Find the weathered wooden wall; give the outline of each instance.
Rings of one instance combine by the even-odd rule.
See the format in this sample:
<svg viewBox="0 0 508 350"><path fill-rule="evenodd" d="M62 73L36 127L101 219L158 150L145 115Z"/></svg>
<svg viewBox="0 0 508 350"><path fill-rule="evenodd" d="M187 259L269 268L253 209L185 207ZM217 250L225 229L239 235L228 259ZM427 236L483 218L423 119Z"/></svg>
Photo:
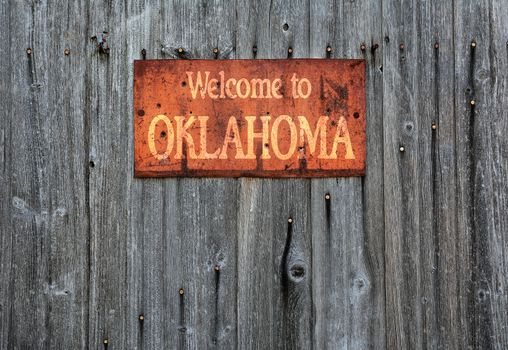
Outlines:
<svg viewBox="0 0 508 350"><path fill-rule="evenodd" d="M263 349L274 348L297 349L508 349L508 213L508 3L504 0L405 1L399 0L192 1L174 0L82 1L4 0L0 8L0 349L205 349ZM133 59L147 58L252 58L327 57L326 46L332 47L331 57L367 59L368 140L367 175L363 178L315 179L133 179L132 92ZM107 32L106 44L99 48L91 37L101 38Z"/></svg>

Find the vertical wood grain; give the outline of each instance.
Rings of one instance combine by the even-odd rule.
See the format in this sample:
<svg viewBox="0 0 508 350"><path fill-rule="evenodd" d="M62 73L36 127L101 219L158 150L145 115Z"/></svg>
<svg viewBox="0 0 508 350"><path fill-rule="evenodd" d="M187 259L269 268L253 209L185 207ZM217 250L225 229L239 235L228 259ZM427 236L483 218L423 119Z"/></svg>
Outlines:
<svg viewBox="0 0 508 350"><path fill-rule="evenodd" d="M408 348L423 349L507 348L507 233L508 153L507 128L508 6L504 0L439 2L306 0L293 1L156 1L130 0L126 2L1 2L0 10L0 281L0 349L32 348L107 349L215 348L226 349L308 348L323 349ZM143 59L142 48L147 58L179 59L280 58L366 58L367 68L367 175L363 178L313 179L133 179L133 117L132 109L133 59Z"/></svg>
<svg viewBox="0 0 508 350"><path fill-rule="evenodd" d="M165 234L166 216L174 220L174 215L165 212L168 199L174 197L174 191L165 191L164 180L158 179L148 179L144 181L132 179L130 190L128 208L128 230L125 239L127 243L127 266L126 332L125 336L126 348L133 349L145 349L164 348L165 336L164 328L171 316L165 306L170 296L165 287L167 266L166 252L165 247L168 240ZM125 100L127 110L124 116L128 121L128 137L123 140L129 152L128 169L130 175L133 171L133 124L137 121L132 112L133 61L139 59L151 59L160 57L160 39L161 4L157 1L132 1L125 4L127 13L125 42L127 59L124 64L128 75Z"/></svg>
<svg viewBox="0 0 508 350"><path fill-rule="evenodd" d="M489 307L490 316L493 320L491 334L494 347L500 349L508 347L508 314L503 311L508 309L508 216L504 213L508 205L508 152L508 141L505 135L508 128L508 93L508 26L506 22L508 15L508 7L504 1L494 0L489 4L489 28L488 55L491 66L489 71L491 79L488 93L491 98L486 116L489 122L482 123L481 128L485 136L485 146L481 155L479 163L484 170L485 175L480 184L481 191L478 217L484 219L478 223L484 225L485 235L488 240L488 251L487 255L491 269L491 274L485 294L487 299L491 300ZM479 301L483 302L481 289L478 293ZM479 253L485 254L485 250L481 249Z"/></svg>
<svg viewBox="0 0 508 350"><path fill-rule="evenodd" d="M507 224L506 215L500 214L506 206L507 183L506 178L507 163L506 140L499 132L506 128L506 64L508 30L505 19L507 12L506 4L498 1L490 1L482 4L465 0L456 2L454 30L456 39L455 61L456 83L456 110L458 210L457 218L459 231L464 232L463 255L469 263L469 269L461 269L461 275L470 279L462 284L467 296L467 313L468 345L475 348L490 348L501 349L507 347L506 326L506 313L499 311L506 308L507 302L505 287L507 275L506 258L506 246ZM476 47L471 47L474 40Z"/></svg>
<svg viewBox="0 0 508 350"><path fill-rule="evenodd" d="M310 180L298 180L242 179L240 183L238 257L238 344L240 348L280 348L305 349L311 347L312 318L311 289L312 276L310 214ZM308 1L301 1L290 4L276 0L270 4L251 1L237 1L238 12L245 11L238 18L238 57L276 58L307 57L309 49Z"/></svg>
<svg viewBox="0 0 508 350"><path fill-rule="evenodd" d="M422 285L421 281L422 273L420 266L421 257L420 246L419 190L421 179L419 168L421 160L418 150L419 140L418 131L422 124L419 117L418 100L419 95L417 70L418 64L418 55L417 10L416 6L409 6L403 1L383 1L383 35L385 35L383 57L383 104L384 176L385 249L385 264L387 348L422 348L422 321L421 316Z"/></svg>
<svg viewBox="0 0 508 350"><path fill-rule="evenodd" d="M181 348L236 348L237 312L236 308L237 278L236 254L237 248L237 198L238 179L167 179L165 184L171 188L171 196L166 195L167 200L166 207L161 213L166 219L165 234L168 240L163 252L167 260L164 272L170 316L170 327L163 325L168 340L164 344L173 344ZM235 6L226 1L215 1L211 3L205 3L201 1L175 1L164 5L162 9L161 30L161 46L164 50L162 57L178 59L190 58L215 59L213 48L219 49L217 59L234 58L235 30ZM177 48L184 48L184 54L178 55ZM164 110L167 114L174 114L174 111ZM184 28L196 28L191 31ZM184 294L179 294L180 287ZM170 213L176 214L171 218Z"/></svg>
<svg viewBox="0 0 508 350"><path fill-rule="evenodd" d="M419 156L418 169L420 180L419 187L419 232L421 283L421 321L423 331L421 344L423 348L466 348L461 339L466 339L459 325L461 302L460 291L458 287L457 264L463 260L457 248L457 242L462 242L463 238L456 230L456 219L454 214L456 209L455 162L454 71L454 47L453 28L447 18L453 18L453 3L441 2L437 3L420 3L417 8L416 32L420 35L415 43L418 57L417 71L418 85L417 103L418 107L418 152Z"/></svg>
<svg viewBox="0 0 508 350"><path fill-rule="evenodd" d="M381 33L381 18L376 16L380 11L380 5L358 2L323 1L311 3L311 57L354 58L366 58L368 67L366 88L368 97L367 114L367 131L369 135L367 147L367 174L365 178L312 180L313 275L313 302L315 310L314 348L384 348L384 282L383 249L384 245L382 200L383 166L381 155L382 145L382 117L382 73L378 68L382 64ZM354 118L348 118L348 122L354 122ZM377 43L377 49L370 50ZM331 52L326 51L329 45Z"/></svg>
<svg viewBox="0 0 508 350"><path fill-rule="evenodd" d="M127 276L127 245L130 229L129 220L130 204L138 199L132 196L132 152L128 143L129 138L127 134L131 128L131 108L128 103L129 79L132 56L128 54L127 21L128 12L122 3L93 2L89 3L88 33L91 43L87 52L88 67L87 86L88 90L89 146L89 188L91 245L90 250L90 299L89 344L92 349L128 349Z"/></svg>
<svg viewBox="0 0 508 350"><path fill-rule="evenodd" d="M2 69L1 73L2 107L0 135L1 207L0 253L1 257L0 318L0 349L25 348L86 348L88 304L88 218L86 156L86 144L82 136L86 131L86 122L81 112L85 104L85 62L82 58L86 43L82 39L86 23L82 18L76 20L71 14L87 11L81 2L63 5L42 3L5 2L1 4L2 24ZM70 48L71 55L64 55L65 48Z"/></svg>

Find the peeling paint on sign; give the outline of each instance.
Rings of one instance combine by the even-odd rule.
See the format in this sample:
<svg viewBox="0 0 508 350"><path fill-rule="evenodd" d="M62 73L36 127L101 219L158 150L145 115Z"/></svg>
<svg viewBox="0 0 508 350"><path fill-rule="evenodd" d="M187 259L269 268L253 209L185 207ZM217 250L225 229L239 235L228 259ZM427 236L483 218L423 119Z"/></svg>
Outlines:
<svg viewBox="0 0 508 350"><path fill-rule="evenodd" d="M360 176L365 172L365 66L364 60L306 59L286 60L150 60L134 61L134 80L135 175L139 177L162 177L166 176L197 177L219 176L228 177L315 177Z"/></svg>

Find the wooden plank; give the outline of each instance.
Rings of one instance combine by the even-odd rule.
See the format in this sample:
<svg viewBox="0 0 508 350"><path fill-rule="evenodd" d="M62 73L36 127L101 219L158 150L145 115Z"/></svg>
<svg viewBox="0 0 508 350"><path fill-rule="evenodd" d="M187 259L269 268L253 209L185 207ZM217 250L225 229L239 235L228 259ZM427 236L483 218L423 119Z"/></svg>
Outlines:
<svg viewBox="0 0 508 350"><path fill-rule="evenodd" d="M280 288L277 283L279 278L279 269L273 259L274 249L278 248L283 244L280 240L283 234L272 229L276 220L273 216L264 214L265 210L270 209L273 201L272 180L268 179L239 179L238 203L239 207L237 216L238 228L237 263L239 288L237 292L237 347L245 349L261 349L273 347L277 343L274 326L279 315L274 297ZM271 58L270 4L263 2L244 0L240 0L236 2L236 7L244 10L238 11L236 45L236 57L240 59L245 58ZM288 220L281 215L280 221Z"/></svg>
<svg viewBox="0 0 508 350"><path fill-rule="evenodd" d="M236 348L236 334L237 324L236 307L237 273L236 265L237 225L236 217L237 205L237 179L166 179L165 183L166 207L152 206L166 217L163 234L166 241L162 255L166 262L164 269L164 284L160 286L167 297L164 308L170 316L166 324L160 320L153 320L162 331L165 346L172 345L182 348ZM234 55L234 39L235 7L224 1L215 2L212 6L199 1L176 1L162 7L160 39L164 51L162 57L180 59L187 58L228 59ZM203 29L182 31L181 28L201 28ZM183 54L178 54L178 48L183 48ZM213 48L219 48L216 56L213 52ZM178 294L181 288L184 294Z"/></svg>
<svg viewBox="0 0 508 350"><path fill-rule="evenodd" d="M418 9L413 6L408 6L402 1L383 2L383 35L385 35L383 57L384 90L383 95L384 184L385 244L386 326L386 345L388 349L397 348L422 348L423 330L421 314L422 306L421 301L423 297L421 279L421 263L419 216L420 163L425 160L419 156L419 131L421 127L418 106L419 93L417 68L419 64L417 26Z"/></svg>
<svg viewBox="0 0 508 350"><path fill-rule="evenodd" d="M367 144L367 164L366 175L361 184L362 194L362 225L357 222L357 228L363 227L363 235L356 236L356 241L361 253L357 260L352 257L355 262L355 277L352 284L351 295L355 301L354 326L351 331L353 341L351 345L362 344L370 348L382 349L386 347L385 302L385 264L384 259L385 235L383 194L384 189L383 132L384 121L383 98L383 39L381 2L367 2L351 1L344 3L344 37L347 37L343 51L347 57L364 57L367 61L367 74L366 93L368 97L366 118L368 135ZM354 184L353 196L358 196L357 188L358 184ZM362 288L362 279L365 284ZM361 50L364 43L365 49Z"/></svg>
<svg viewBox="0 0 508 350"><path fill-rule="evenodd" d="M15 329L11 323L12 315L13 296L11 292L13 284L13 280L11 277L12 269L13 237L11 229L11 203L10 196L11 178L8 154L10 139L10 118L4 116L12 115L12 95L13 89L7 87L13 86L12 81L13 70L11 70L11 53L10 38L7 34L0 36L0 45L5 48L9 48L0 51L0 61L4 63L0 67L0 110L4 113L0 119L0 198L5 199L0 201L0 252L0 280L4 282L0 284L0 349L7 349L9 341L13 342L12 338ZM8 2L2 2L0 5L0 31L3 33L14 31L10 24L11 19L11 8Z"/></svg>
<svg viewBox="0 0 508 350"><path fill-rule="evenodd" d="M312 276L310 214L310 180L265 180L241 179L238 219L239 234L238 243L238 266L239 286L237 303L238 311L238 348L279 348L306 349L311 347L312 312L311 285ZM255 57L266 58L305 57L308 53L308 2L304 1L288 4L278 1L267 4L250 1L238 1L237 8L246 11L238 17L237 45L239 58ZM288 223L289 216L293 222Z"/></svg>
<svg viewBox="0 0 508 350"><path fill-rule="evenodd" d="M165 327L168 323L171 315L166 306L168 299L175 296L175 292L170 293L167 286L166 271L169 268L165 245L171 243L164 234L168 220L174 223L174 210L169 210L167 203L174 197L175 189L170 186L167 190L164 182L156 180L138 181L134 179L130 185L128 209L128 236L121 238L127 242L127 283L125 348L134 349L159 349L165 346ZM127 15L125 29L126 33L125 42L128 59L124 64L128 80L124 88L126 92L125 99L126 114L128 122L128 138L125 138L124 147L128 148L128 175L133 176L133 150L132 103L133 61L137 59L161 57L160 46L160 22L162 17L160 1L133 1L126 4ZM113 348L118 345L112 342Z"/></svg>
<svg viewBox="0 0 508 350"><path fill-rule="evenodd" d="M127 325L130 321L127 312L128 289L127 280L127 246L129 234L129 207L136 197L132 196L132 167L130 159L132 155L126 134L131 130L128 101L129 81L130 71L128 63L131 56L127 44L127 19L129 13L125 3L110 4L92 1L89 5L88 14L88 38L92 38L88 52L87 96L89 101L86 112L89 120L90 139L89 160L90 247L89 347L95 349L128 349L128 336Z"/></svg>
<svg viewBox="0 0 508 350"><path fill-rule="evenodd" d="M417 94L418 127L417 131L419 142L418 148L419 166L419 239L420 251L419 262L421 290L422 295L420 319L423 330L421 344L423 348L467 348L459 342L464 333L459 326L459 320L461 296L457 278L457 264L461 259L456 247L464 239L457 237L455 209L456 197L455 175L455 142L453 68L454 53L453 28L447 19L453 17L453 3L440 2L438 3L421 3L417 8L417 17L416 30L419 36L416 46L418 62L415 74L418 78Z"/></svg>
<svg viewBox="0 0 508 350"><path fill-rule="evenodd" d="M486 108L485 113L478 118L485 117L488 122L480 122L479 129L482 135L481 143L485 146L480 147L478 161L480 173L478 203L477 224L481 229L486 241L484 246L483 241L479 242L479 254L483 254L488 261L490 272L490 279L485 272L485 277L480 274L480 280L487 281L485 290L482 285L477 293L479 302L490 314L492 321L491 337L492 347L496 349L508 348L508 314L503 311L508 309L508 297L506 291L506 287L508 280L508 217L505 213L508 203L508 141L502 130L508 130L508 96L507 92L508 80L508 25L505 19L508 17L508 4L504 1L496 0L489 3L489 35L488 44L485 48L490 64L490 85L487 94L491 99L487 105L479 104L481 109ZM489 343L485 342L479 346L487 347Z"/></svg>
<svg viewBox="0 0 508 350"><path fill-rule="evenodd" d="M469 264L469 270L461 269L459 274L468 281L461 284L467 304L461 314L462 326L468 330L468 345L477 348L503 349L507 346L506 328L507 316L502 310L508 306L504 286L507 277L506 246L507 218L501 212L506 208L507 174L506 139L498 132L506 128L506 51L507 25L503 18L508 10L505 2L495 1L480 3L465 0L457 2L455 27L456 113L458 208L458 232L464 232L460 253ZM475 100L474 107L470 101Z"/></svg>
<svg viewBox="0 0 508 350"><path fill-rule="evenodd" d="M367 65L367 157L368 165L365 179L348 179L312 180L313 280L313 297L316 321L314 333L314 348L384 348L384 277L383 254L384 246L383 217L383 165L382 160L383 140L381 131L383 127L382 110L382 73L379 67L382 63L381 36L381 22L377 15L381 11L380 4L357 2L343 2L325 1L311 3L311 57L324 57L365 58ZM361 51L362 43L367 48ZM377 43L377 49L370 50Z"/></svg>
<svg viewBox="0 0 508 350"><path fill-rule="evenodd" d="M479 283L478 268L479 238L475 223L476 165L477 167L475 144L477 138L476 133L479 125L476 121L479 112L485 117L486 109L473 107L470 101L475 100L486 106L486 90L475 81L475 73L482 69L489 69L486 58L488 53L486 49L487 41L485 26L488 22L488 8L479 4L475 5L472 1L460 1L456 3L454 27L455 89L455 131L457 203L457 216L458 248L461 259L458 263L459 288L461 292L461 302L459 311L461 328L463 336L462 345L474 348L481 348L480 344L489 343L490 331L486 332L490 323L489 317L478 300ZM472 47L472 40L483 43L481 50ZM483 243L486 243L486 237L482 237ZM487 338L483 338L482 332Z"/></svg>
<svg viewBox="0 0 508 350"><path fill-rule="evenodd" d="M2 287L0 293L1 315L0 348L86 348L88 273L83 267L88 265L88 222L85 156L86 142L86 123L81 112L84 106L84 42L79 39L84 33L85 21L73 15L84 10L80 4L56 5L41 3L10 3L2 6L2 32L7 33L1 80L9 95L2 99L3 115L1 133L2 183L1 238L0 242ZM64 48L72 49L72 55L64 55Z"/></svg>

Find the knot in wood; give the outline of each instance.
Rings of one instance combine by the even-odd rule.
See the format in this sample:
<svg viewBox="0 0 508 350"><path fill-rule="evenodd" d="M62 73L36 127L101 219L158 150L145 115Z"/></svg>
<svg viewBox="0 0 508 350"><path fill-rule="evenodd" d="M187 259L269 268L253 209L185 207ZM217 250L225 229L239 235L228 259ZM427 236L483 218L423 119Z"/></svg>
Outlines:
<svg viewBox="0 0 508 350"><path fill-rule="evenodd" d="M477 295L479 303L480 302L484 302L487 298L489 294L489 292L485 290L481 289L479 289Z"/></svg>
<svg viewBox="0 0 508 350"><path fill-rule="evenodd" d="M296 262L289 267L289 274L288 272L289 279L293 282L297 283L301 282L304 278L306 274L306 266L301 262Z"/></svg>
<svg viewBox="0 0 508 350"><path fill-rule="evenodd" d="M368 281L362 277L358 277L353 280L353 285L354 293L358 294L362 294L366 292L368 289Z"/></svg>

